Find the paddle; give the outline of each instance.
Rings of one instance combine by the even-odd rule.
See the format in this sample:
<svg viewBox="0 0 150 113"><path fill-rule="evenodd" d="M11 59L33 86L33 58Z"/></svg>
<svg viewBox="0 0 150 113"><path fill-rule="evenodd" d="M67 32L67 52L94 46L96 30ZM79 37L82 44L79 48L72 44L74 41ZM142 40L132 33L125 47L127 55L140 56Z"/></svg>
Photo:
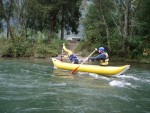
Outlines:
<svg viewBox="0 0 150 113"><path fill-rule="evenodd" d="M94 54L95 50L96 52L97 50L96 48L88 57L84 59L82 63L76 68L72 71L71 70L71 74L74 74L82 64L86 62L91 55Z"/></svg>

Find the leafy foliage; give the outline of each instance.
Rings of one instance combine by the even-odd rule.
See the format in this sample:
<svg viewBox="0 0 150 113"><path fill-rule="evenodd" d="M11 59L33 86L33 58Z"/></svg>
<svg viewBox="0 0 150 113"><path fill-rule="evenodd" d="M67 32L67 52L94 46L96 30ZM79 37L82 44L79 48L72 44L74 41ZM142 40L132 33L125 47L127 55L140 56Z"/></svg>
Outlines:
<svg viewBox="0 0 150 113"><path fill-rule="evenodd" d="M84 43L86 43L81 45L85 48L86 48L93 45L93 43L95 47L100 46L104 46L107 50L108 48L108 44L110 44L111 51L109 51L110 54L122 57L136 58L137 56L141 56L143 52L144 48L150 49L149 42L150 44L150 33L149 29L150 25L150 16L148 12L150 8L149 7L150 1L148 0L143 1L139 0L136 1L126 0L123 2L119 2L107 0L103 1L104 0L94 0L93 4L89 6L88 12L85 19L84 20L86 39Z"/></svg>
<svg viewBox="0 0 150 113"><path fill-rule="evenodd" d="M53 1L46 0L40 1L42 0L27 0L26 3L26 13L27 27L33 29L37 31L43 31L44 29L48 29L52 32L58 32L58 31L60 28L60 24L62 20L62 14L65 18L65 23L66 29L70 29L73 32L77 33L77 29L79 21L80 15L79 8L81 0L77 0L73 1L68 0L65 2L61 0L57 0Z"/></svg>
<svg viewBox="0 0 150 113"><path fill-rule="evenodd" d="M50 42L52 43L45 43L45 42L41 40L39 43L39 41L35 41L23 38L24 37L15 37L12 43L12 40L6 40L2 39L1 42L1 43L5 43L7 45L3 46L0 46L1 49L2 47L2 51L0 51L0 55L10 57L41 57L43 58L51 56L56 56L61 52L60 45L62 45L63 41L58 39L54 39Z"/></svg>

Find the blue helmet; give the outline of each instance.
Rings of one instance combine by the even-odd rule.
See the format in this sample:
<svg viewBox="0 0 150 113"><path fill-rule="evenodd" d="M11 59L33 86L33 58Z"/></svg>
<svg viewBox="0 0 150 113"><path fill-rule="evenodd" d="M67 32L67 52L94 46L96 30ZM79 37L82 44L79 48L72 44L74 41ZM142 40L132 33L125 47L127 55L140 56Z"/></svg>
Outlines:
<svg viewBox="0 0 150 113"><path fill-rule="evenodd" d="M100 52L101 51L105 51L104 47L99 47Z"/></svg>

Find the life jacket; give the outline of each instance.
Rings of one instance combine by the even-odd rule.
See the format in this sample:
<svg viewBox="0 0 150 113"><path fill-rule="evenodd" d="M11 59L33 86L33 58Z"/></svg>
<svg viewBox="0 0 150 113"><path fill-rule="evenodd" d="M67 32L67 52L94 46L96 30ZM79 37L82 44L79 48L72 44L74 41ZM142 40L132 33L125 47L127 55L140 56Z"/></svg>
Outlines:
<svg viewBox="0 0 150 113"><path fill-rule="evenodd" d="M104 66L108 65L109 61L109 58L108 53L104 52L105 53L101 53L103 54L107 57L106 58L105 60L100 60L100 65Z"/></svg>
<svg viewBox="0 0 150 113"><path fill-rule="evenodd" d="M79 61L76 55L73 54L69 56L70 61L74 64L78 64L79 62Z"/></svg>

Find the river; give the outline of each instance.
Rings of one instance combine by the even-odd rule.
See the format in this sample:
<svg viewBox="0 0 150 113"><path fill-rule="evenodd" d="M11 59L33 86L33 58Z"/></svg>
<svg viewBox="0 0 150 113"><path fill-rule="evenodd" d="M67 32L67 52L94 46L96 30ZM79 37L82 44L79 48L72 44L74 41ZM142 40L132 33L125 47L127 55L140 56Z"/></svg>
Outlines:
<svg viewBox="0 0 150 113"><path fill-rule="evenodd" d="M131 66L129 70L123 75L112 77L99 76L95 74L83 73L78 73L75 75L70 75L68 71L54 69L53 65L50 59L46 61L42 59L0 59L0 113L150 113L150 64L130 64Z"/></svg>

